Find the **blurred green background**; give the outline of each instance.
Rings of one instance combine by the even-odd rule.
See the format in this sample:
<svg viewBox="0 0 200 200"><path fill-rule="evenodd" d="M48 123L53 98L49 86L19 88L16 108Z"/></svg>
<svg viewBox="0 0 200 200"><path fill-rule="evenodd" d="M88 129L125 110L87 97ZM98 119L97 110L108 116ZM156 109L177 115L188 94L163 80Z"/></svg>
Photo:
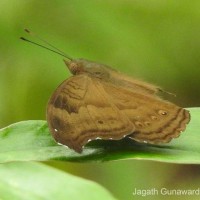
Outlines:
<svg viewBox="0 0 200 200"><path fill-rule="evenodd" d="M15 122L32 119L45 119L45 111L47 102L52 93L59 84L70 75L65 66L61 57L38 47L29 45L18 38L22 36L31 37L23 32L23 28L29 28L74 58L85 58L107 64L129 75L158 85L166 90L176 94L177 98L169 97L170 100L184 107L190 107L199 106L200 92L199 86L200 72L200 1L196 0L191 1L183 0L179 1L153 0L117 0L97 1L87 0L83 1L77 0L57 0L53 1L41 0L0 0L0 128ZM124 200L139 199L143 197L131 195L135 188L142 189L161 188L196 189L200 188L200 167L189 165L180 165L132 160L103 163L94 163L82 164L63 162L49 162L48 164L82 177L98 182L108 189L117 197ZM171 196L162 196L163 199L178 199L183 197ZM148 199L162 199L158 196L153 196ZM199 196L190 196L190 199L199 199Z"/></svg>

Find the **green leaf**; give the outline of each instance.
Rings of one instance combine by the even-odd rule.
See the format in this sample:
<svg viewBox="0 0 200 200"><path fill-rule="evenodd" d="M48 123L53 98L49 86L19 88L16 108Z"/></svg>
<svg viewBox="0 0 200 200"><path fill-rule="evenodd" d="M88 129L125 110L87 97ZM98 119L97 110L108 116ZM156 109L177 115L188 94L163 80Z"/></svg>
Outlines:
<svg viewBox="0 0 200 200"><path fill-rule="evenodd" d="M115 198L105 189L101 186L94 182L82 179L53 168L38 163L24 162L18 162L13 163L0 164L0 199L7 200L12 200L10 199L19 200L43 200L41 199L50 200L54 199L57 200L61 200L65 199L76 200L78 199L85 200L91 199L96 200L100 200L104 199L109 200L114 200Z"/></svg>
<svg viewBox="0 0 200 200"><path fill-rule="evenodd" d="M17 123L0 130L0 163L15 161L35 161L58 160L76 161L81 162L97 160L102 161L125 159L141 159L175 163L200 164L200 139L199 135L200 125L200 108L190 108L191 120L185 132L182 133L180 137L167 144L161 145L154 145L140 144L131 140L125 139L118 141L94 141L89 143L84 149L82 154L79 154L67 148L67 147L58 145L53 139L48 129L46 121L26 121Z"/></svg>

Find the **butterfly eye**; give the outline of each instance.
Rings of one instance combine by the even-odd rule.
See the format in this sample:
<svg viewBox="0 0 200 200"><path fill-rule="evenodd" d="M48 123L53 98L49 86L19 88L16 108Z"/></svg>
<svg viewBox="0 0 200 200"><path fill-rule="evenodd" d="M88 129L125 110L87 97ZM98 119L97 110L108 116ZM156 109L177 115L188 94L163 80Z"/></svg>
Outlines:
<svg viewBox="0 0 200 200"><path fill-rule="evenodd" d="M73 62L71 62L69 66L70 71L74 74L76 74L80 71L79 67L80 68L77 63Z"/></svg>
<svg viewBox="0 0 200 200"><path fill-rule="evenodd" d="M77 68L77 63L71 63L70 66L72 70Z"/></svg>
<svg viewBox="0 0 200 200"><path fill-rule="evenodd" d="M71 65L71 67L76 67L77 65L78 64L73 62L69 65Z"/></svg>

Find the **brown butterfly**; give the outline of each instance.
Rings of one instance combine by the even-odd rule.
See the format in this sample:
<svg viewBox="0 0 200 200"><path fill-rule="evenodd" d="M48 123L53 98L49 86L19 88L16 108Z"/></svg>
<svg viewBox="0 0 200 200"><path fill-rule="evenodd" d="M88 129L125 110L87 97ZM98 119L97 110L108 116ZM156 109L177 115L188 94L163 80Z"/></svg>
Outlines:
<svg viewBox="0 0 200 200"><path fill-rule="evenodd" d="M157 92L162 91L159 87L137 80L131 78L105 65L82 59L73 59L68 56L47 42L37 37L48 45L55 49L53 50L22 37L20 39L38 45L68 58L71 61L64 60L68 68L73 75L62 83L54 92L48 103L47 110L47 117L48 125L53 136L57 142L67 146L80 154L83 148L89 141L98 139L109 140L118 140L127 137L141 143L157 144L166 143L179 136L181 132L185 130L187 124L190 120L190 115L188 111L174 104L164 100L157 96ZM30 33L30 31L25 29L26 32Z"/></svg>
<svg viewBox="0 0 200 200"><path fill-rule="evenodd" d="M50 130L56 141L80 153L82 149L89 141L98 139L109 140L119 140L125 137L132 139L141 143L159 144L169 142L171 139L179 136L181 132L185 130L186 126L190 119L190 115L188 111L169 102L163 100L155 94L162 89L153 85L133 79L105 65L93 62L83 59L73 59L70 61L64 60L68 68L73 76L63 82L56 90L53 94L48 103L47 110L47 119Z"/></svg>

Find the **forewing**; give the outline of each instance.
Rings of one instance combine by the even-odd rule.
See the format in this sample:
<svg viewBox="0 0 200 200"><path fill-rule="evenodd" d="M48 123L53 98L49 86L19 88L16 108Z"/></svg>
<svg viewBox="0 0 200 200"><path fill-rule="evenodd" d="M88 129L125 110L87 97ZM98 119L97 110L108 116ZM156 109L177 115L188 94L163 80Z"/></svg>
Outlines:
<svg viewBox="0 0 200 200"><path fill-rule="evenodd" d="M110 73L109 82L117 86L119 86L126 89L127 90L136 91L140 93L149 94L155 94L160 91L164 91L161 88L155 85L148 83L145 82L140 80L134 79L116 70L111 68L111 67L104 66L104 68L108 71L109 75Z"/></svg>
<svg viewBox="0 0 200 200"><path fill-rule="evenodd" d="M91 140L98 139L120 139L134 131L134 127L126 115L123 114L113 103L109 101L108 94L104 90L101 84L98 79L92 78L88 76L83 74L74 76L63 82L57 89L52 96L48 104L47 109L47 118L48 124L53 135L56 141L62 144L66 145L71 148L78 152L81 152L84 145Z"/></svg>
<svg viewBox="0 0 200 200"><path fill-rule="evenodd" d="M190 119L190 115L188 111L169 102L163 100L159 98L154 95L146 94L135 91L126 90L124 87L118 87L108 82L104 82L103 84L105 91L109 94L110 100L120 111L122 113L126 115L133 124L135 126L135 130L129 137L139 142L149 143L154 144L164 143L168 142L173 138L175 138L179 136L181 132L185 130L186 126Z"/></svg>

